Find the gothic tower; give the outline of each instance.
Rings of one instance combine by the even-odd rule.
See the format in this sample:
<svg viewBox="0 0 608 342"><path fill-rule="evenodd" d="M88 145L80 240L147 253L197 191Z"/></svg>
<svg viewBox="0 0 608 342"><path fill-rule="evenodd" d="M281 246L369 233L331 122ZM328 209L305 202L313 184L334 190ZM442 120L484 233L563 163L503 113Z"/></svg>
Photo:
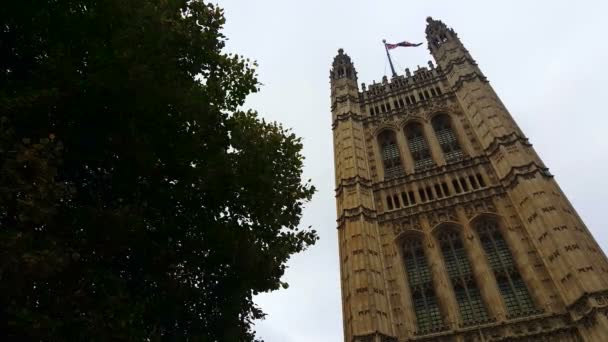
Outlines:
<svg viewBox="0 0 608 342"><path fill-rule="evenodd" d="M426 341L431 342L534 341L568 342L581 341L608 341L608 260L576 212L454 31L440 21L428 18L426 32L428 47L435 61L427 66L371 85L358 87L356 70L349 56L340 48L330 71L340 264L344 334L346 342Z"/></svg>

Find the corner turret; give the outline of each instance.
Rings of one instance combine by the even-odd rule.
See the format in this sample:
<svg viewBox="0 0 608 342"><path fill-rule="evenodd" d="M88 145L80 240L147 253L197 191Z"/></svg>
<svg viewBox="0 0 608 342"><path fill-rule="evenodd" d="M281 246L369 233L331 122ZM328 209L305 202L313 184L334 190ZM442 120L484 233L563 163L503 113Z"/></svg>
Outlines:
<svg viewBox="0 0 608 342"><path fill-rule="evenodd" d="M360 115L359 94L359 90L357 82L357 73L351 58L340 48L334 59L330 73L332 108L332 120L336 120L341 115L349 113Z"/></svg>
<svg viewBox="0 0 608 342"><path fill-rule="evenodd" d="M351 80L357 83L357 75L356 70L350 58L347 54L346 55L341 47L338 51L338 55L334 59L330 73L330 78L332 82L337 81L341 79L346 79Z"/></svg>
<svg viewBox="0 0 608 342"><path fill-rule="evenodd" d="M433 53L437 49L446 43L451 42L456 42L460 43L458 37L456 33L452 28L448 28L443 22L439 20L435 20L430 16L426 18L427 26L425 31L428 43L429 50Z"/></svg>

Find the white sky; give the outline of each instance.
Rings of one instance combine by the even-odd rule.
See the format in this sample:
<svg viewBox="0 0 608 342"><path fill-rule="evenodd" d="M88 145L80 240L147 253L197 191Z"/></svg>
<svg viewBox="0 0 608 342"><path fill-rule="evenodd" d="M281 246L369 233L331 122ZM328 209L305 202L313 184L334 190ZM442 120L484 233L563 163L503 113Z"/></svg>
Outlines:
<svg viewBox="0 0 608 342"><path fill-rule="evenodd" d="M284 279L290 284L290 288L255 298L269 317L255 326L259 336L268 342L343 341L342 330L334 188L334 178L329 90L329 68L338 48L342 47L353 58L361 82L380 81L383 75L390 75L381 40L424 42L423 47L393 49L394 62L402 75L405 67L425 66L431 58L424 40L425 18L430 15L454 28L524 132L528 137L603 248L608 250L608 205L608 138L608 112L605 106L608 71L602 64L608 61L607 29L605 24L608 2L600 0L558 1L406 1L312 0L304 1L282 0L219 0L220 6L224 7L227 20L224 32L229 39L227 50L258 60L259 79L263 84L261 92L248 98L246 107L258 110L263 117L281 122L304 138L305 177L312 179L319 191L305 210L302 226L311 225L319 231L321 239L313 248L292 258Z"/></svg>

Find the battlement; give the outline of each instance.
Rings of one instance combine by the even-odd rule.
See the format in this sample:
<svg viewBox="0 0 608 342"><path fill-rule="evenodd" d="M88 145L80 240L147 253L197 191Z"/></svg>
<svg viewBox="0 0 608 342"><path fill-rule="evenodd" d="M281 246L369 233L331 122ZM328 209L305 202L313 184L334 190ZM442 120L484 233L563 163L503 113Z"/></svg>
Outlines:
<svg viewBox="0 0 608 342"><path fill-rule="evenodd" d="M365 98L369 98L383 96L396 91L406 91L421 87L426 86L434 82L439 78L443 77L443 71L439 66L435 67L431 61L428 62L428 67L419 67L412 73L409 68L405 68L405 75L399 75L389 80L387 76L383 77L381 82L374 81L368 86L364 83L361 84L361 90L360 95Z"/></svg>

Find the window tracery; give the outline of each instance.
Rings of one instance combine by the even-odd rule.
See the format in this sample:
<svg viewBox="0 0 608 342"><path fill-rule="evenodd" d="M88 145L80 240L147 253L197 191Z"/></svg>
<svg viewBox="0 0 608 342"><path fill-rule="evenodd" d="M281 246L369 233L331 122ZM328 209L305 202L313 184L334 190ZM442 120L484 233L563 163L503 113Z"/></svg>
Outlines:
<svg viewBox="0 0 608 342"><path fill-rule="evenodd" d="M415 164L414 167L416 171L423 169L434 166L434 162L431 156L429 147L427 142L423 134L423 130L421 124L415 123L411 123L405 128L405 132L411 154Z"/></svg>
<svg viewBox="0 0 608 342"><path fill-rule="evenodd" d="M442 114L435 117L432 121L432 125L446 160L448 163L462 158L463 154L457 139L450 122L450 118L446 114Z"/></svg>
<svg viewBox="0 0 608 342"><path fill-rule="evenodd" d="M480 291L474 278L470 263L466 255L462 240L459 234L453 231L444 231L439 236L439 241L447 272L452 284L462 320L465 325L478 321L488 320L488 315L487 310L482 300Z"/></svg>
<svg viewBox="0 0 608 342"><path fill-rule="evenodd" d="M517 269L511 253L501 233L495 220L486 219L477 224L476 228L489 265L495 274L499 289L505 303L508 312L510 316L520 316L534 310L534 304L526 286Z"/></svg>
<svg viewBox="0 0 608 342"><path fill-rule="evenodd" d="M396 134L392 131L386 131L382 132L379 136L379 141L381 149L382 155L382 159L384 167L386 179L391 178L402 176L404 172L402 164L398 145L396 139Z"/></svg>
<svg viewBox="0 0 608 342"><path fill-rule="evenodd" d="M441 314L432 280L431 272L424 252L424 248L420 239L412 239L404 242L403 247L403 254L408 281L412 298L413 308L416 318L419 333L434 331L441 327L443 323Z"/></svg>

